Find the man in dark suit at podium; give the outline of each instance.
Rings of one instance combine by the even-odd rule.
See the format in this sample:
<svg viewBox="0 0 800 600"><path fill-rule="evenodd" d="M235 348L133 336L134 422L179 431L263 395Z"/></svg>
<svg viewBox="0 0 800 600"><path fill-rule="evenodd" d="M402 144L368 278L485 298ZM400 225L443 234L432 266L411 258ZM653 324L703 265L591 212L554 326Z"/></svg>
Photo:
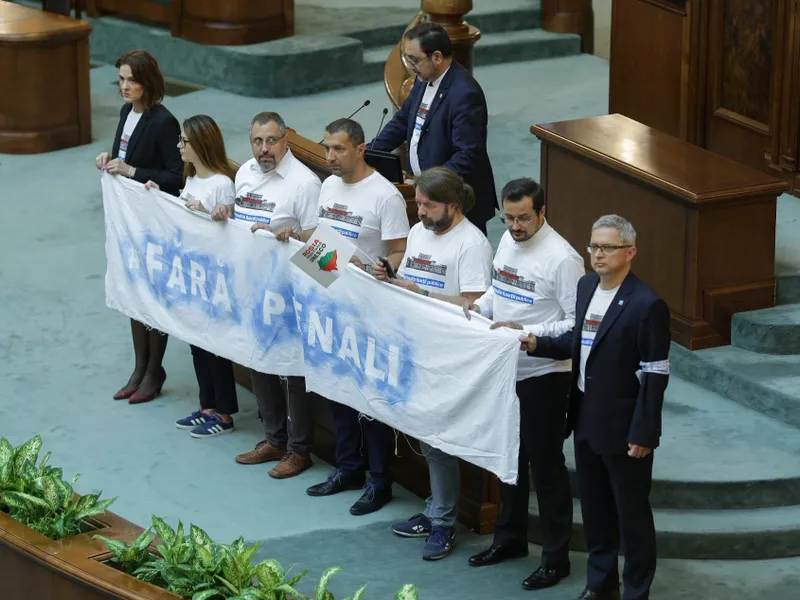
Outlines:
<svg viewBox="0 0 800 600"><path fill-rule="evenodd" d="M393 151L407 141L407 164L415 176L431 167L444 166L462 176L475 192L476 202L474 208L466 214L467 218L486 234L486 222L494 216L497 205L497 199L492 170L487 151L487 128L488 116L485 97L481 87L466 69L453 60L451 40L443 27L432 23L423 23L405 33L405 59L417 76L413 89L399 111L368 147L375 150Z"/></svg>
<svg viewBox="0 0 800 600"><path fill-rule="evenodd" d="M624 600L647 600L656 568L656 538L652 511L649 503L654 451L660 440L662 406L669 373L670 313L664 299L631 272L631 261L636 252L636 232L628 220L609 214L594 223L588 248L594 273L580 278L577 290L575 328L558 337L521 336L522 348L535 357L572 360L572 387L566 428L573 433L581 508L588 551L587 585L578 600L619 600L618 552L624 547Z"/></svg>

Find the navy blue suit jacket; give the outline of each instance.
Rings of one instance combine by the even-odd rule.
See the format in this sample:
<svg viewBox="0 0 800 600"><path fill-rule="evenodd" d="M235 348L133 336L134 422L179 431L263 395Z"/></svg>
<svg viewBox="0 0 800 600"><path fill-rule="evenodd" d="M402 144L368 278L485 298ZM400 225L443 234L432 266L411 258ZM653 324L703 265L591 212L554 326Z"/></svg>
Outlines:
<svg viewBox="0 0 800 600"><path fill-rule="evenodd" d="M627 452L629 443L653 449L658 446L661 433L661 417L664 394L668 381L668 375L643 372L641 384L636 375L641 363L667 360L670 346L670 313L666 304L655 291L631 273L625 278L600 325L585 367L584 394L577 387L580 369L581 331L590 301L599 283L599 275L592 273L579 279L576 303L576 319L574 328L557 338L537 337L537 347L530 355L562 360L572 358L572 387L568 417L567 436L572 431L576 440L586 440L597 454L615 454Z"/></svg>
<svg viewBox="0 0 800 600"><path fill-rule="evenodd" d="M422 170L438 166L449 168L463 177L474 189L476 200L475 207L466 215L474 222L485 222L494 217L497 200L493 174L487 151L487 132L488 116L485 97L481 87L465 68L454 61L439 85L438 91L432 102L422 129L418 147L419 164ZM409 152L417 114L427 83L417 79L412 90L401 108L368 147L378 150L390 151L407 142ZM410 155L406 163L410 165Z"/></svg>

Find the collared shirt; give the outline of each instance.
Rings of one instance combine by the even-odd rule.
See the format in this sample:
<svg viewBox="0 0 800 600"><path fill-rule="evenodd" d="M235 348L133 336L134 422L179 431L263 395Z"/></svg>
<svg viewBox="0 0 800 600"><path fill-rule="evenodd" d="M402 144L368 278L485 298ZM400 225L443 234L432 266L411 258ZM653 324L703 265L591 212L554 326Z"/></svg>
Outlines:
<svg viewBox="0 0 800 600"><path fill-rule="evenodd" d="M441 82L450 68L450 66L442 75L432 82L426 84L423 96L415 117L415 126L410 145L410 150L409 154L413 174L418 176L421 172L418 155L418 148L423 126L427 117L429 108L437 93Z"/></svg>
<svg viewBox="0 0 800 600"><path fill-rule="evenodd" d="M316 224L316 216L321 183L318 176L295 157L289 149L273 170L264 174L257 160L253 158L244 163L238 170L235 183L236 191L234 218L246 221L266 223L274 232L285 226L291 227L295 233L314 228Z"/></svg>
<svg viewBox="0 0 800 600"><path fill-rule="evenodd" d="M493 262L492 275L492 287L476 301L482 315L493 318L496 322L509 321L521 324L526 333L531 333L537 336L559 336L574 327L577 286L579 280L585 273L584 262L581 256L545 221L542 227L531 239L524 242L516 242L508 231L502 237ZM522 380L552 372L570 371L571 360L560 361L531 357L520 351L517 380Z"/></svg>

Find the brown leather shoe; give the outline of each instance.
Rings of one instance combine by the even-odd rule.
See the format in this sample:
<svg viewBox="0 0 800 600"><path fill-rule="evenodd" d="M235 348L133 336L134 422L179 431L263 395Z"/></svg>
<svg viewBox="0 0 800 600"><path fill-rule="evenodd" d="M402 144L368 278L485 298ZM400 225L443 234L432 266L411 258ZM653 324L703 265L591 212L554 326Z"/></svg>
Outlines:
<svg viewBox="0 0 800 600"><path fill-rule="evenodd" d="M272 469L267 473L272 477L278 479L290 478L298 475L313 465L310 457L305 457L288 451L281 459L278 465Z"/></svg>
<svg viewBox="0 0 800 600"><path fill-rule="evenodd" d="M235 459L237 463L244 464L258 464L266 462L281 460L286 453L286 447L276 447L266 441L261 441L256 446L254 450L238 455Z"/></svg>

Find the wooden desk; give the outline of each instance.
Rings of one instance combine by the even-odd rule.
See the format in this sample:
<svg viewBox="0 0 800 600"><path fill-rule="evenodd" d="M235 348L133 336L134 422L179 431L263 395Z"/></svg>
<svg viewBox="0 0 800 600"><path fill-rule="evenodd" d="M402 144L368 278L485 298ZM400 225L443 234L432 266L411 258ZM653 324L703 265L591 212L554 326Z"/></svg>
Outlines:
<svg viewBox="0 0 800 600"><path fill-rule="evenodd" d="M500 500L497 479L489 473L467 462L461 461L461 497L459 511L459 521L479 533L490 533L497 518ZM401 434L397 439L398 456L393 460L393 469L396 482L423 498L430 494L428 469L417 440ZM328 400L316 395L314 411L316 423L313 453L328 462L335 465L335 428ZM295 156L320 176L323 180L331 174L322 146L290 129L288 133L290 149ZM418 221L413 185L399 184L398 188L406 200L409 220L412 224ZM237 382L247 389L252 390L249 370L239 365L233 365Z"/></svg>
<svg viewBox="0 0 800 600"><path fill-rule="evenodd" d="M619 115L606 116L532 126L530 131L542 141L541 181L545 190L548 221L576 248L582 251L588 242L592 223L603 214L616 213L631 221L638 233L634 272L660 293L670 306L673 340L691 350L729 344L732 313L774 306L775 291L774 270L775 254L776 197L788 187L784 182Z"/></svg>
<svg viewBox="0 0 800 600"><path fill-rule="evenodd" d="M92 27L87 22L30 8L0 0L0 112L0 153L28 154L45 152L90 143L91 129L88 37Z"/></svg>

